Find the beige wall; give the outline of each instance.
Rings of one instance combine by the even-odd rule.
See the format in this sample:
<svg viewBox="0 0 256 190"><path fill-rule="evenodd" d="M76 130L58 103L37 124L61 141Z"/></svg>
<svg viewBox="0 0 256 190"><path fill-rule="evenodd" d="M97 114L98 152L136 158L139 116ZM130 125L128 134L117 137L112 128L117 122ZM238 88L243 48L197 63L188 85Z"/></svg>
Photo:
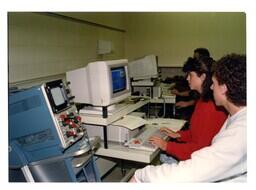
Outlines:
<svg viewBox="0 0 256 190"><path fill-rule="evenodd" d="M218 59L225 54L233 52L238 53L245 53L246 49L246 30L245 13L186 13L177 12L173 13L125 13L126 39L125 38L126 45L126 55L130 60L151 53L158 55L160 66L182 66L187 57L193 55L193 50L198 47L207 47L212 55L213 59Z"/></svg>
<svg viewBox="0 0 256 190"><path fill-rule="evenodd" d="M58 12L58 14L59 14L70 17L84 20L95 23L120 29L125 29L124 22L124 17L122 13L120 12Z"/></svg>
<svg viewBox="0 0 256 190"><path fill-rule="evenodd" d="M9 82L13 84L17 82L30 80L40 78L40 79L62 74L69 70L83 66L92 61L103 59L114 59L127 58L130 60L152 53L158 55L159 59L159 65L167 67L176 66L181 67L188 56L192 56L193 50L198 47L207 47L215 59L220 58L224 54L233 52L240 53L245 53L246 49L246 18L244 13L182 13L178 12L172 13L132 13L134 12L126 13L111 12L97 13L91 12L89 13L73 12L57 13L67 16L96 23L96 25L81 23L35 13L8 13L8 30ZM111 54L102 56L97 54L97 40L107 40L112 42L113 48Z"/></svg>
<svg viewBox="0 0 256 190"><path fill-rule="evenodd" d="M8 39L9 75L9 82L13 83L21 81L61 74L69 70L83 66L92 61L103 59L119 59L124 57L124 32L122 32L94 25L79 23L63 19L36 13L8 13ZM102 56L97 54L97 44L98 40L106 40L112 42L113 49L110 54ZM100 24L109 24L107 26L120 27L122 15L117 13L109 16L110 22ZM98 16L96 20L99 20L100 16Z"/></svg>

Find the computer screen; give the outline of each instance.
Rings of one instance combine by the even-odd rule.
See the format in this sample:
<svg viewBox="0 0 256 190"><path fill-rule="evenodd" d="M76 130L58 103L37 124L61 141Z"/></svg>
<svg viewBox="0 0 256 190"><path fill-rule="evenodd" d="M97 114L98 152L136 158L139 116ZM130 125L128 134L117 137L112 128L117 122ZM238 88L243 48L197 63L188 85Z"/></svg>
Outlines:
<svg viewBox="0 0 256 190"><path fill-rule="evenodd" d="M126 76L125 69L124 67L121 67L117 68L112 68L111 71L112 77L112 81L113 93L119 92L125 89L126 89Z"/></svg>
<svg viewBox="0 0 256 190"><path fill-rule="evenodd" d="M95 106L107 106L118 102L130 96L130 83L128 73L128 61L125 59L119 59L121 60L116 60L98 61L90 63L86 66L72 71L68 71L66 74L67 79L70 83L70 88L72 93L75 97L74 101L77 103L89 104Z"/></svg>
<svg viewBox="0 0 256 190"><path fill-rule="evenodd" d="M45 89L51 105L54 112L56 113L64 109L65 109L70 106L69 101L66 94L65 90L63 86L64 85L62 81L63 80L57 80L55 81L49 82L45 84Z"/></svg>
<svg viewBox="0 0 256 190"><path fill-rule="evenodd" d="M61 90L61 88L57 87L56 88L52 88L50 91L52 95L53 99L54 102L56 106L58 106L66 102L65 101L65 100Z"/></svg>

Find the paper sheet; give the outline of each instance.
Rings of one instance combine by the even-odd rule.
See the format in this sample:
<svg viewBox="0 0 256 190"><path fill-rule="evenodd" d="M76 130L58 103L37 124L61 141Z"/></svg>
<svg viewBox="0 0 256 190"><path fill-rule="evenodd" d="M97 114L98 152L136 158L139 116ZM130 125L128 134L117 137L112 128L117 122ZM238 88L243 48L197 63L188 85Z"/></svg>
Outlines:
<svg viewBox="0 0 256 190"><path fill-rule="evenodd" d="M146 124L147 122L147 121L140 117L131 115L127 115L125 116L121 119L111 124L113 125L122 126L131 130L133 130L141 126Z"/></svg>

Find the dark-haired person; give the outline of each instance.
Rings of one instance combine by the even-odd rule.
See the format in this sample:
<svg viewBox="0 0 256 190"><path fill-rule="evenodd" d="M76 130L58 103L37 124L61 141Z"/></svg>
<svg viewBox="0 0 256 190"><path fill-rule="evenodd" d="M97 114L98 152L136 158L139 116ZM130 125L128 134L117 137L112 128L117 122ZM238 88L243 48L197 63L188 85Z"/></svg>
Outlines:
<svg viewBox="0 0 256 190"><path fill-rule="evenodd" d="M224 57L217 61L216 67L212 78L213 80L212 88L215 101L217 105L224 106L228 112L229 116L219 132L213 139L211 145L194 152L189 160L179 162L178 164L163 164L159 166L148 166L142 169L137 170L130 182L222 182L226 181L233 182L246 182L247 170L247 151L246 128L247 128L246 119L246 57L242 55L231 54Z"/></svg>
<svg viewBox="0 0 256 190"><path fill-rule="evenodd" d="M200 57L210 57L210 54L208 49L206 48L197 48L194 50L194 54L193 57L197 59L198 61Z"/></svg>
<svg viewBox="0 0 256 190"><path fill-rule="evenodd" d="M176 95L177 98L175 106L178 108L177 113L179 112L181 113L187 110L189 112L193 111L195 102L195 97L193 97L193 95L190 90L182 91L181 91L177 88L175 88L171 90L172 95L173 94ZM198 60L202 57L210 57L210 53L208 49L206 48L196 48L194 51L193 58L197 59ZM183 68L183 72L185 72L184 70L184 66ZM188 120L190 118L189 116ZM186 117L185 119L187 119Z"/></svg>
<svg viewBox="0 0 256 190"><path fill-rule="evenodd" d="M227 115L223 108L217 107L214 102L213 97L212 91L210 87L212 83L212 73L211 69L213 61L213 59L209 57L202 57L198 60L194 58L189 58L185 64L185 71L187 74L187 78L190 88L198 93L200 97L196 103L194 111L190 120L190 126L188 130L178 132L174 132L167 128L161 128L160 130L165 133L170 137L176 139L178 142L167 141L160 138L161 137L154 136L149 139L150 142L158 147L173 157L168 157L164 154L159 155L162 162L172 163L176 161L172 158L174 157L180 160L186 160L190 158L193 152L211 144L212 139L219 131L226 119Z"/></svg>
<svg viewBox="0 0 256 190"><path fill-rule="evenodd" d="M174 112L173 117L179 119L183 119L189 121L193 112L195 103L196 96L195 98L191 92L190 94L190 88L185 76L179 76L178 80L176 80L173 82L174 84L170 89L171 94L177 95L175 97L175 108Z"/></svg>

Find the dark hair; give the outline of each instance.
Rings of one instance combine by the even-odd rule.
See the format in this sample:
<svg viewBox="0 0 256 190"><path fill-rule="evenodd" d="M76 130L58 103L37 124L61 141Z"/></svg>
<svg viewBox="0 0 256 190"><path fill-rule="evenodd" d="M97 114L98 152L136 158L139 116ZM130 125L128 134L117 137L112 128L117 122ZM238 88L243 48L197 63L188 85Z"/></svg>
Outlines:
<svg viewBox="0 0 256 190"><path fill-rule="evenodd" d="M210 57L210 54L208 49L204 48L198 48L194 50L194 53L197 53L201 56L199 57L204 56Z"/></svg>
<svg viewBox="0 0 256 190"><path fill-rule="evenodd" d="M219 60L217 61L215 66L214 69L214 75L219 84L225 84L227 87L227 94L226 92L227 99L237 106L246 106L246 55L231 54L223 57Z"/></svg>
<svg viewBox="0 0 256 190"><path fill-rule="evenodd" d="M213 94L211 89L210 88L212 84L212 73L211 68L214 61L211 57L203 56L198 60L195 58L193 58L189 57L187 61L185 63L183 67L183 72L187 73L190 72L194 71L197 75L198 76L200 76L205 73L206 77L202 85L202 92L200 95L203 101L208 101L211 99L213 99Z"/></svg>

